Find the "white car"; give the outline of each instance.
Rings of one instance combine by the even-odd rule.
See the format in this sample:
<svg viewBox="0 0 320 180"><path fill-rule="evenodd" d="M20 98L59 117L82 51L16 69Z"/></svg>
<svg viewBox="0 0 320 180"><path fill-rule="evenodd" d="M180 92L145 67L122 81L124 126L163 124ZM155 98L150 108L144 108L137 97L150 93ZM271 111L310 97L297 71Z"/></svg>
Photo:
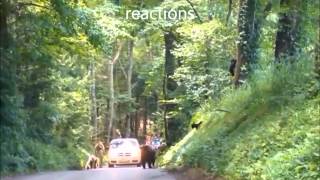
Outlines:
<svg viewBox="0 0 320 180"><path fill-rule="evenodd" d="M120 138L118 139L114 139L110 142L109 146L108 155L108 163L109 167L113 167L116 165L135 165L140 166L141 156L140 146L137 139L133 138Z"/></svg>

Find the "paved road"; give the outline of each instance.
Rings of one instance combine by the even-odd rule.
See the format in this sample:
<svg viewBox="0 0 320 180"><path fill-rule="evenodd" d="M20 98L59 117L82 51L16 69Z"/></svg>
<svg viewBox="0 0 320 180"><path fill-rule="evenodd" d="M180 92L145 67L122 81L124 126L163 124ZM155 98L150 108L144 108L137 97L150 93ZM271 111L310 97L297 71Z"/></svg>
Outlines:
<svg viewBox="0 0 320 180"><path fill-rule="evenodd" d="M119 167L115 168L103 168L91 170L73 171L67 171L51 172L41 173L33 175L22 176L10 177L3 178L3 180L175 180L175 178L163 170L159 169L144 169L136 167Z"/></svg>

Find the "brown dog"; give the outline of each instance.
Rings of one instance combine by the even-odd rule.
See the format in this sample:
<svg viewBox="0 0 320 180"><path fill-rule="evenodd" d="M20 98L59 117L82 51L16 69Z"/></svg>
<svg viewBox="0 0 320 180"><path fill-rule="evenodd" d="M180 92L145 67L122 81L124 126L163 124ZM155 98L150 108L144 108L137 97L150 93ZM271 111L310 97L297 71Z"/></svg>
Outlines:
<svg viewBox="0 0 320 180"><path fill-rule="evenodd" d="M86 170L91 169L99 168L100 164L99 158L95 157L97 156L91 155L88 157L88 161L86 163L85 168Z"/></svg>

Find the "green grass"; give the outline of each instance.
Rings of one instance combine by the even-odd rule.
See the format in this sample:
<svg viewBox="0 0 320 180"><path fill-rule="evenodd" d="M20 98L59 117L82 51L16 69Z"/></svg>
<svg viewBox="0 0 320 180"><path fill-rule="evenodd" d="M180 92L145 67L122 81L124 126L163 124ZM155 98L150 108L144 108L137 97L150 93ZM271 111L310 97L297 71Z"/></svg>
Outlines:
<svg viewBox="0 0 320 180"><path fill-rule="evenodd" d="M199 130L191 130L181 141L171 148L160 158L159 162L162 166L171 167L180 166L199 167L223 176L227 179L255 179L259 180L286 179L320 179L320 101L319 90L316 90L317 94L309 92L314 81L312 73L312 64L305 61L297 64L281 65L276 68L271 67L256 72L247 85L228 93L218 102L210 102L199 109L191 121L205 121ZM215 109L227 109L230 113L215 111Z"/></svg>

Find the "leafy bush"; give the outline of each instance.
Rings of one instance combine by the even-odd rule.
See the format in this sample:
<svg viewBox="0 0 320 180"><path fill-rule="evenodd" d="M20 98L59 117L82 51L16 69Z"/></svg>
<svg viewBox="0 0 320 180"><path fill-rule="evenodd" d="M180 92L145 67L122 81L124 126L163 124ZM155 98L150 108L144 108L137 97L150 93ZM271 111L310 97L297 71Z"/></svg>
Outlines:
<svg viewBox="0 0 320 180"><path fill-rule="evenodd" d="M38 141L33 140L29 139L22 139L19 141L13 141L11 145L12 145L16 145L16 148L12 151L6 151L2 149L0 150L5 153L1 155L1 170L2 174L7 174L15 172L21 173L24 172L40 171L49 170L72 169L81 169L81 160L85 158L83 153L78 149L74 147L70 146L71 147L60 148L56 145L44 144ZM3 143L1 148L6 148L10 145Z"/></svg>

